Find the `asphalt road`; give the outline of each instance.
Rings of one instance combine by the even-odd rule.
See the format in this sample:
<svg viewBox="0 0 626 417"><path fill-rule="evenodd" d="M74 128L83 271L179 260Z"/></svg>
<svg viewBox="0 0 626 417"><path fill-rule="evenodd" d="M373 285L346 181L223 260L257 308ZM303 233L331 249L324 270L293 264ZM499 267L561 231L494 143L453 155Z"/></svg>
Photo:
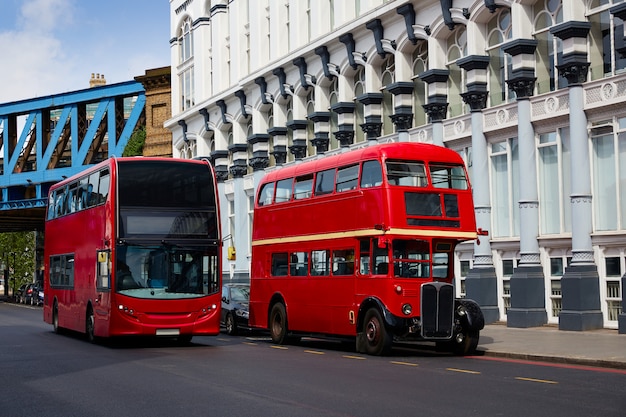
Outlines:
<svg viewBox="0 0 626 417"><path fill-rule="evenodd" d="M77 335L57 335L43 322L41 309L0 303L0 416L64 416L278 416L292 417L307 416L550 416L623 416L626 409L626 371L573 367L479 357L461 358L439 353L429 347L400 346L388 357L370 357L355 353L351 346L308 338L293 346L274 346L264 334L194 338L190 346L180 347L168 340L127 340L108 345L91 345Z"/></svg>

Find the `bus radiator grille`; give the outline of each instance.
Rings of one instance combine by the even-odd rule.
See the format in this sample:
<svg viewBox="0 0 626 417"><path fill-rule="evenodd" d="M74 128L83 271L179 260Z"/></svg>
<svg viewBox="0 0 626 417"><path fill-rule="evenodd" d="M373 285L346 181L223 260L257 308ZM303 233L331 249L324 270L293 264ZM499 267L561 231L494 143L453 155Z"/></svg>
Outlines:
<svg viewBox="0 0 626 417"><path fill-rule="evenodd" d="M422 285L421 315L422 323L422 337L426 339L448 339L452 337L453 330L454 298L454 289L452 285L438 282L427 283Z"/></svg>

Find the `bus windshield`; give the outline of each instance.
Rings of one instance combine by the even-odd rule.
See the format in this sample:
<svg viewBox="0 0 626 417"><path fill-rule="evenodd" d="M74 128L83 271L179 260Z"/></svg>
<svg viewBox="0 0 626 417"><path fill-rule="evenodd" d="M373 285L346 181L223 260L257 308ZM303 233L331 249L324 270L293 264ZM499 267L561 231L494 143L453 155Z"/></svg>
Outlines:
<svg viewBox="0 0 626 417"><path fill-rule="evenodd" d="M170 245L147 245L126 244L117 246L115 289L118 293L138 298L161 299L174 299L198 297L217 292L219 283L218 256L214 248L194 247L181 247Z"/></svg>

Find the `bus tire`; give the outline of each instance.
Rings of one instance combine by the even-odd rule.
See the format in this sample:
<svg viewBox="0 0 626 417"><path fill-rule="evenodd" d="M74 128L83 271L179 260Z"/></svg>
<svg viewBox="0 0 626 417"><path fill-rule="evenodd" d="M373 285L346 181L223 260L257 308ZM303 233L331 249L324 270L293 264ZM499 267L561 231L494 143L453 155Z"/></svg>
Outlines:
<svg viewBox="0 0 626 417"><path fill-rule="evenodd" d="M56 334L61 334L62 330L60 326L59 327L58 307L58 306L55 300L53 307L52 316L53 329Z"/></svg>
<svg viewBox="0 0 626 417"><path fill-rule="evenodd" d="M460 343L456 342L452 342L452 352L454 355L461 356L471 355L475 354L479 339L479 330L467 330L462 333L464 333L464 338Z"/></svg>
<svg viewBox="0 0 626 417"><path fill-rule="evenodd" d="M370 308L366 313L364 319L362 332L363 334L362 340L365 353L376 356L386 355L390 353L393 340L392 336L386 329L385 324L379 311L377 308Z"/></svg>
<svg viewBox="0 0 626 417"><path fill-rule="evenodd" d="M87 341L91 343L95 343L96 339L95 334L95 319L92 307L88 305L86 316L86 321L85 330Z"/></svg>
<svg viewBox="0 0 626 417"><path fill-rule="evenodd" d="M225 323L226 333L229 335L236 335L238 332L237 326L234 319L233 315L230 313L226 314Z"/></svg>
<svg viewBox="0 0 626 417"><path fill-rule="evenodd" d="M270 313L269 326L270 335L273 343L280 344L285 344L287 341L287 334L288 330L287 325L287 316L285 306L280 302L273 305Z"/></svg>

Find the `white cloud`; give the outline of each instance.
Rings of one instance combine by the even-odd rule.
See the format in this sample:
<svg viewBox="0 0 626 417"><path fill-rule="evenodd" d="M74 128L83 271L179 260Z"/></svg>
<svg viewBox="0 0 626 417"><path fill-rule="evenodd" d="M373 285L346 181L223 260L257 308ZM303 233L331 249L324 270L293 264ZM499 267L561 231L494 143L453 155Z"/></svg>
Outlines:
<svg viewBox="0 0 626 417"><path fill-rule="evenodd" d="M44 33L50 32L60 25L71 24L73 14L72 5L69 0L31 0L23 3L18 20L23 28L23 30Z"/></svg>

